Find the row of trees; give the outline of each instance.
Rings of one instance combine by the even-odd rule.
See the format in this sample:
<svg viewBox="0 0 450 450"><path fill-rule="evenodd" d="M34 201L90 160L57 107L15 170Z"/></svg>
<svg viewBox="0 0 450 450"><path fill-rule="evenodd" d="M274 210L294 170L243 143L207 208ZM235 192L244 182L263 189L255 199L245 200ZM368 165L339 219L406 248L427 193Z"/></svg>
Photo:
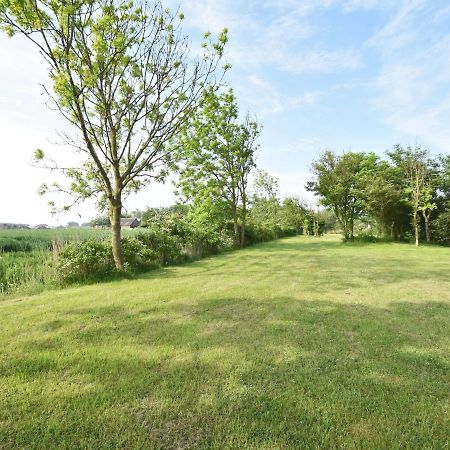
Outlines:
<svg viewBox="0 0 450 450"><path fill-rule="evenodd" d="M411 147L403 148L398 145L386 153L387 160L373 153L357 153L353 152L337 155L331 151L324 152L312 165L313 179L305 186L320 198L321 203L333 211L346 239L353 239L356 220L376 228L378 237L390 237L396 239L403 239L411 233L417 246L423 237L428 242L434 240L445 243L449 236L450 220L450 156L438 156L432 159L427 151L419 147Z"/></svg>
<svg viewBox="0 0 450 450"><path fill-rule="evenodd" d="M281 199L278 188L278 180L266 172L257 170L252 185L246 191L247 204L246 219L245 223L239 220L236 234L233 206L232 200L216 202L214 196L206 196L200 204L190 201L166 208L149 208L142 213L141 227L149 228L157 232L162 232L170 236L181 236L194 235L209 243L216 242L220 248L248 245L281 237L302 234L319 236L328 228L333 227L333 215L326 210L316 211L302 203L299 199L292 197ZM242 205L237 205L237 217L243 217Z"/></svg>

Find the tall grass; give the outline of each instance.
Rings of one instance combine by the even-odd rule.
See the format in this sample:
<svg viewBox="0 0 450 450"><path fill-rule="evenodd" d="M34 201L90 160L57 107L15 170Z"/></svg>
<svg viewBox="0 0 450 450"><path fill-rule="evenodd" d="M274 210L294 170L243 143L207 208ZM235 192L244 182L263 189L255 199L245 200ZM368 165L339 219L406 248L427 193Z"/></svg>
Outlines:
<svg viewBox="0 0 450 450"><path fill-rule="evenodd" d="M84 241L88 239L103 240L109 236L109 229L83 229L17 230L0 230L0 295L15 293L31 294L39 292L53 285L57 285L57 265L59 252L69 243ZM133 234L133 230L124 230L125 235Z"/></svg>

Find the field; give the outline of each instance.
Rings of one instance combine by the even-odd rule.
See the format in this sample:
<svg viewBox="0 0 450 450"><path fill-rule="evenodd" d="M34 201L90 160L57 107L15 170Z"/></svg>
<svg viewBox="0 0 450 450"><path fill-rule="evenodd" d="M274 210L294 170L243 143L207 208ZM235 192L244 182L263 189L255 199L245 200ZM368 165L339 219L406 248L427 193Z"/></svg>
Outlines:
<svg viewBox="0 0 450 450"><path fill-rule="evenodd" d="M106 239L110 234L110 230L89 228L74 228L66 229L0 230L0 294L15 294L20 293L27 294L40 292L54 284L56 267L55 258L64 245L70 242L79 242L89 239ZM125 236L133 233L135 231L126 229L122 231Z"/></svg>
<svg viewBox="0 0 450 450"><path fill-rule="evenodd" d="M0 448L126 448L203 449L394 448L444 449L450 445L450 249L428 246L417 248L406 244L342 244L337 236L318 238L295 237L224 254L187 265L159 270L136 279L47 292L34 296L0 301Z"/></svg>

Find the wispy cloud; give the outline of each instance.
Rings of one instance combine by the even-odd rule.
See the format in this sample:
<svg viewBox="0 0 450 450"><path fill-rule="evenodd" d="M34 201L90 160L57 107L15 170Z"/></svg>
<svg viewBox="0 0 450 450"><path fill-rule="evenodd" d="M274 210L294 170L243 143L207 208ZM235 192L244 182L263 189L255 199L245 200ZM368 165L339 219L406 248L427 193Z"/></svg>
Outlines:
<svg viewBox="0 0 450 450"><path fill-rule="evenodd" d="M311 48L310 39L324 31L314 25L309 15L317 7L327 7L336 1L304 2L306 3L267 1L261 4L254 1L245 3L234 0L208 0L202 1L194 0L185 6L189 26L203 30L207 27L216 33L225 27L230 28L230 40L227 57L230 62L242 69L255 70L261 67L269 67L273 70L294 74L311 73L327 73L344 70L352 70L360 66L360 58L355 50L347 48L339 49ZM266 13L258 15L258 11Z"/></svg>
<svg viewBox="0 0 450 450"><path fill-rule="evenodd" d="M450 67L450 29L436 29L435 23L440 11L448 13L448 4L438 1L432 5L422 0L412 0L405 3L403 7L381 31L370 41L380 53L382 64L376 83L378 95L375 102L386 122L395 129L427 145L432 145L447 152L450 148Z"/></svg>
<svg viewBox="0 0 450 450"><path fill-rule="evenodd" d="M239 96L241 102L253 111L263 118L275 114L286 113L304 107L313 105L324 93L320 91L309 91L296 95L290 95L284 94L273 86L270 82L258 75L250 75L243 80L237 81L236 86Z"/></svg>

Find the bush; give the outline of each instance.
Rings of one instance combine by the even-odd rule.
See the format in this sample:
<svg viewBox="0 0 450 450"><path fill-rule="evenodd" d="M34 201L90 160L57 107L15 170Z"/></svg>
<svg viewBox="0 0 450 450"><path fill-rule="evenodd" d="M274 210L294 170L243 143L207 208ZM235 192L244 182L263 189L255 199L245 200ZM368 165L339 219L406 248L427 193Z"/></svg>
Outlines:
<svg viewBox="0 0 450 450"><path fill-rule="evenodd" d="M90 240L77 244L71 243L65 246L60 254L60 258L58 266L58 270L61 281L68 283L88 281L105 278L113 272L115 267L111 248L109 243Z"/></svg>
<svg viewBox="0 0 450 450"><path fill-rule="evenodd" d="M180 262L182 259L182 246L179 238L170 235L155 229L148 229L147 231L138 233L135 239L139 241L146 248L154 253L161 265L166 265L170 263Z"/></svg>
<svg viewBox="0 0 450 450"><path fill-rule="evenodd" d="M130 238L123 238L122 241L123 249L126 265L126 269L130 269L134 271L142 271L158 267L158 254L153 250L145 246L139 239L134 237Z"/></svg>
<svg viewBox="0 0 450 450"><path fill-rule="evenodd" d="M108 241L99 241L90 240L77 244L68 244L62 251L59 256L59 260L58 271L60 280L65 283L69 283L91 281L104 279L116 273L115 265L110 242ZM125 270L134 272L147 270L158 267L158 254L138 239L134 237L122 239L123 250L125 259Z"/></svg>
<svg viewBox="0 0 450 450"><path fill-rule="evenodd" d="M224 230L222 232L204 228L202 228L191 225L189 233L185 238L184 247L184 251L187 256L195 259L219 253L221 251L229 249L233 247L233 240Z"/></svg>
<svg viewBox="0 0 450 450"><path fill-rule="evenodd" d="M431 231L433 241L439 244L450 246L450 212L446 212L441 214L432 222Z"/></svg>
<svg viewBox="0 0 450 450"><path fill-rule="evenodd" d="M245 228L245 241L246 245L251 245L268 241L276 239L276 233L275 229L262 226L252 225L247 225Z"/></svg>

